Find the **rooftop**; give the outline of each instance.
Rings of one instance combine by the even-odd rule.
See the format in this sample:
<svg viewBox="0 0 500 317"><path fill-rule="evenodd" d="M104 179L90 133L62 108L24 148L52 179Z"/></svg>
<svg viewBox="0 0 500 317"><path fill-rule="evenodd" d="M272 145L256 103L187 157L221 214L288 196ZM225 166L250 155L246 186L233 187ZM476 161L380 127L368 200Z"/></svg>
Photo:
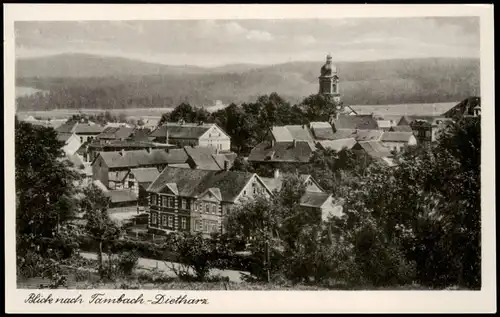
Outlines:
<svg viewBox="0 0 500 317"><path fill-rule="evenodd" d="M248 161L263 162L267 161L274 162L308 163L313 153L316 148L312 142L300 141L296 141L294 147L294 142L275 142L273 146L269 141L264 141L253 148L248 158Z"/></svg>

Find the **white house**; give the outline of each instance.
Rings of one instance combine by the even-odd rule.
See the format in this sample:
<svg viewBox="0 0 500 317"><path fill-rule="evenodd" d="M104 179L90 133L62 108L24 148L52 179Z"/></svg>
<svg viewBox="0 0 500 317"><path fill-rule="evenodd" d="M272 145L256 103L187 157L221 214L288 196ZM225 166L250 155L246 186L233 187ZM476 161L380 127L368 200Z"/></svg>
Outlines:
<svg viewBox="0 0 500 317"><path fill-rule="evenodd" d="M392 151L400 152L404 148L408 146L412 146L417 144L417 140L412 132L384 132L381 139L382 144L388 148Z"/></svg>
<svg viewBox="0 0 500 317"><path fill-rule="evenodd" d="M79 149L82 144L80 137L79 137L74 133L58 133L57 135L57 139L62 142L65 142L65 145L63 147L63 151L68 154L70 155L74 155L78 149Z"/></svg>

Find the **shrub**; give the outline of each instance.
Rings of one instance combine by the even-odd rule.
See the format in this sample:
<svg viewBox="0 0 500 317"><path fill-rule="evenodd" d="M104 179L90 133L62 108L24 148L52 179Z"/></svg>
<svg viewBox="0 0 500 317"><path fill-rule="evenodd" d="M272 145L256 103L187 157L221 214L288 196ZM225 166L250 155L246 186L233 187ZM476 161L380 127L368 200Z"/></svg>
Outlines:
<svg viewBox="0 0 500 317"><path fill-rule="evenodd" d="M118 267L121 273L125 275L131 275L133 271L136 267L138 263L139 258L136 252L132 251L133 252L129 252L125 251L127 252L122 252L119 256L118 263Z"/></svg>

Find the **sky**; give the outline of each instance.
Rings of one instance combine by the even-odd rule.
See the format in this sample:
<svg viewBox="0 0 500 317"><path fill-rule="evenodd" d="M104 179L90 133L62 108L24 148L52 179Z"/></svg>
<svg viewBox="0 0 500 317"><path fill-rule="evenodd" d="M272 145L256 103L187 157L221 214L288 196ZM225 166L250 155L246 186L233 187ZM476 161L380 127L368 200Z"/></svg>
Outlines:
<svg viewBox="0 0 500 317"><path fill-rule="evenodd" d="M479 58L479 17L421 17L416 18L359 18L337 19L235 20L181 20L135 21L82 21L40 22L24 21L15 23L16 58L24 58L69 53L84 53L123 57L158 63L173 65L217 66L242 63L263 64L275 64L293 61L322 61L329 52L335 61L364 61L401 58L444 57Z"/></svg>

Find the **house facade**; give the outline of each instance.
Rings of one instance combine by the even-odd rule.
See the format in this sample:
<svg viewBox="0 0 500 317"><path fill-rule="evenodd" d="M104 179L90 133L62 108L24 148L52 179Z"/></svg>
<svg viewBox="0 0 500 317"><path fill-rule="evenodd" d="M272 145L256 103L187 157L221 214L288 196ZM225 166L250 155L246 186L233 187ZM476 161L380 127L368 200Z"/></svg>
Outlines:
<svg viewBox="0 0 500 317"><path fill-rule="evenodd" d="M412 132L385 132L382 136L381 140L382 144L388 148L392 151L396 152L400 152L404 149L409 146L413 146L417 144L417 140Z"/></svg>
<svg viewBox="0 0 500 317"><path fill-rule="evenodd" d="M150 136L154 138L155 141L167 144L174 144L180 147L185 146L193 146L212 147L220 151L230 151L231 145L230 138L217 124L208 124L200 123L196 124L179 122L177 123L165 123L152 132Z"/></svg>
<svg viewBox="0 0 500 317"><path fill-rule="evenodd" d="M258 195L271 196L271 192L257 175L253 173L226 171L212 171L167 167L162 172L148 188L149 200L149 228L157 229L166 233L176 231L200 232L206 236L216 232L224 232L224 218L232 211L234 207L247 199L252 199Z"/></svg>

